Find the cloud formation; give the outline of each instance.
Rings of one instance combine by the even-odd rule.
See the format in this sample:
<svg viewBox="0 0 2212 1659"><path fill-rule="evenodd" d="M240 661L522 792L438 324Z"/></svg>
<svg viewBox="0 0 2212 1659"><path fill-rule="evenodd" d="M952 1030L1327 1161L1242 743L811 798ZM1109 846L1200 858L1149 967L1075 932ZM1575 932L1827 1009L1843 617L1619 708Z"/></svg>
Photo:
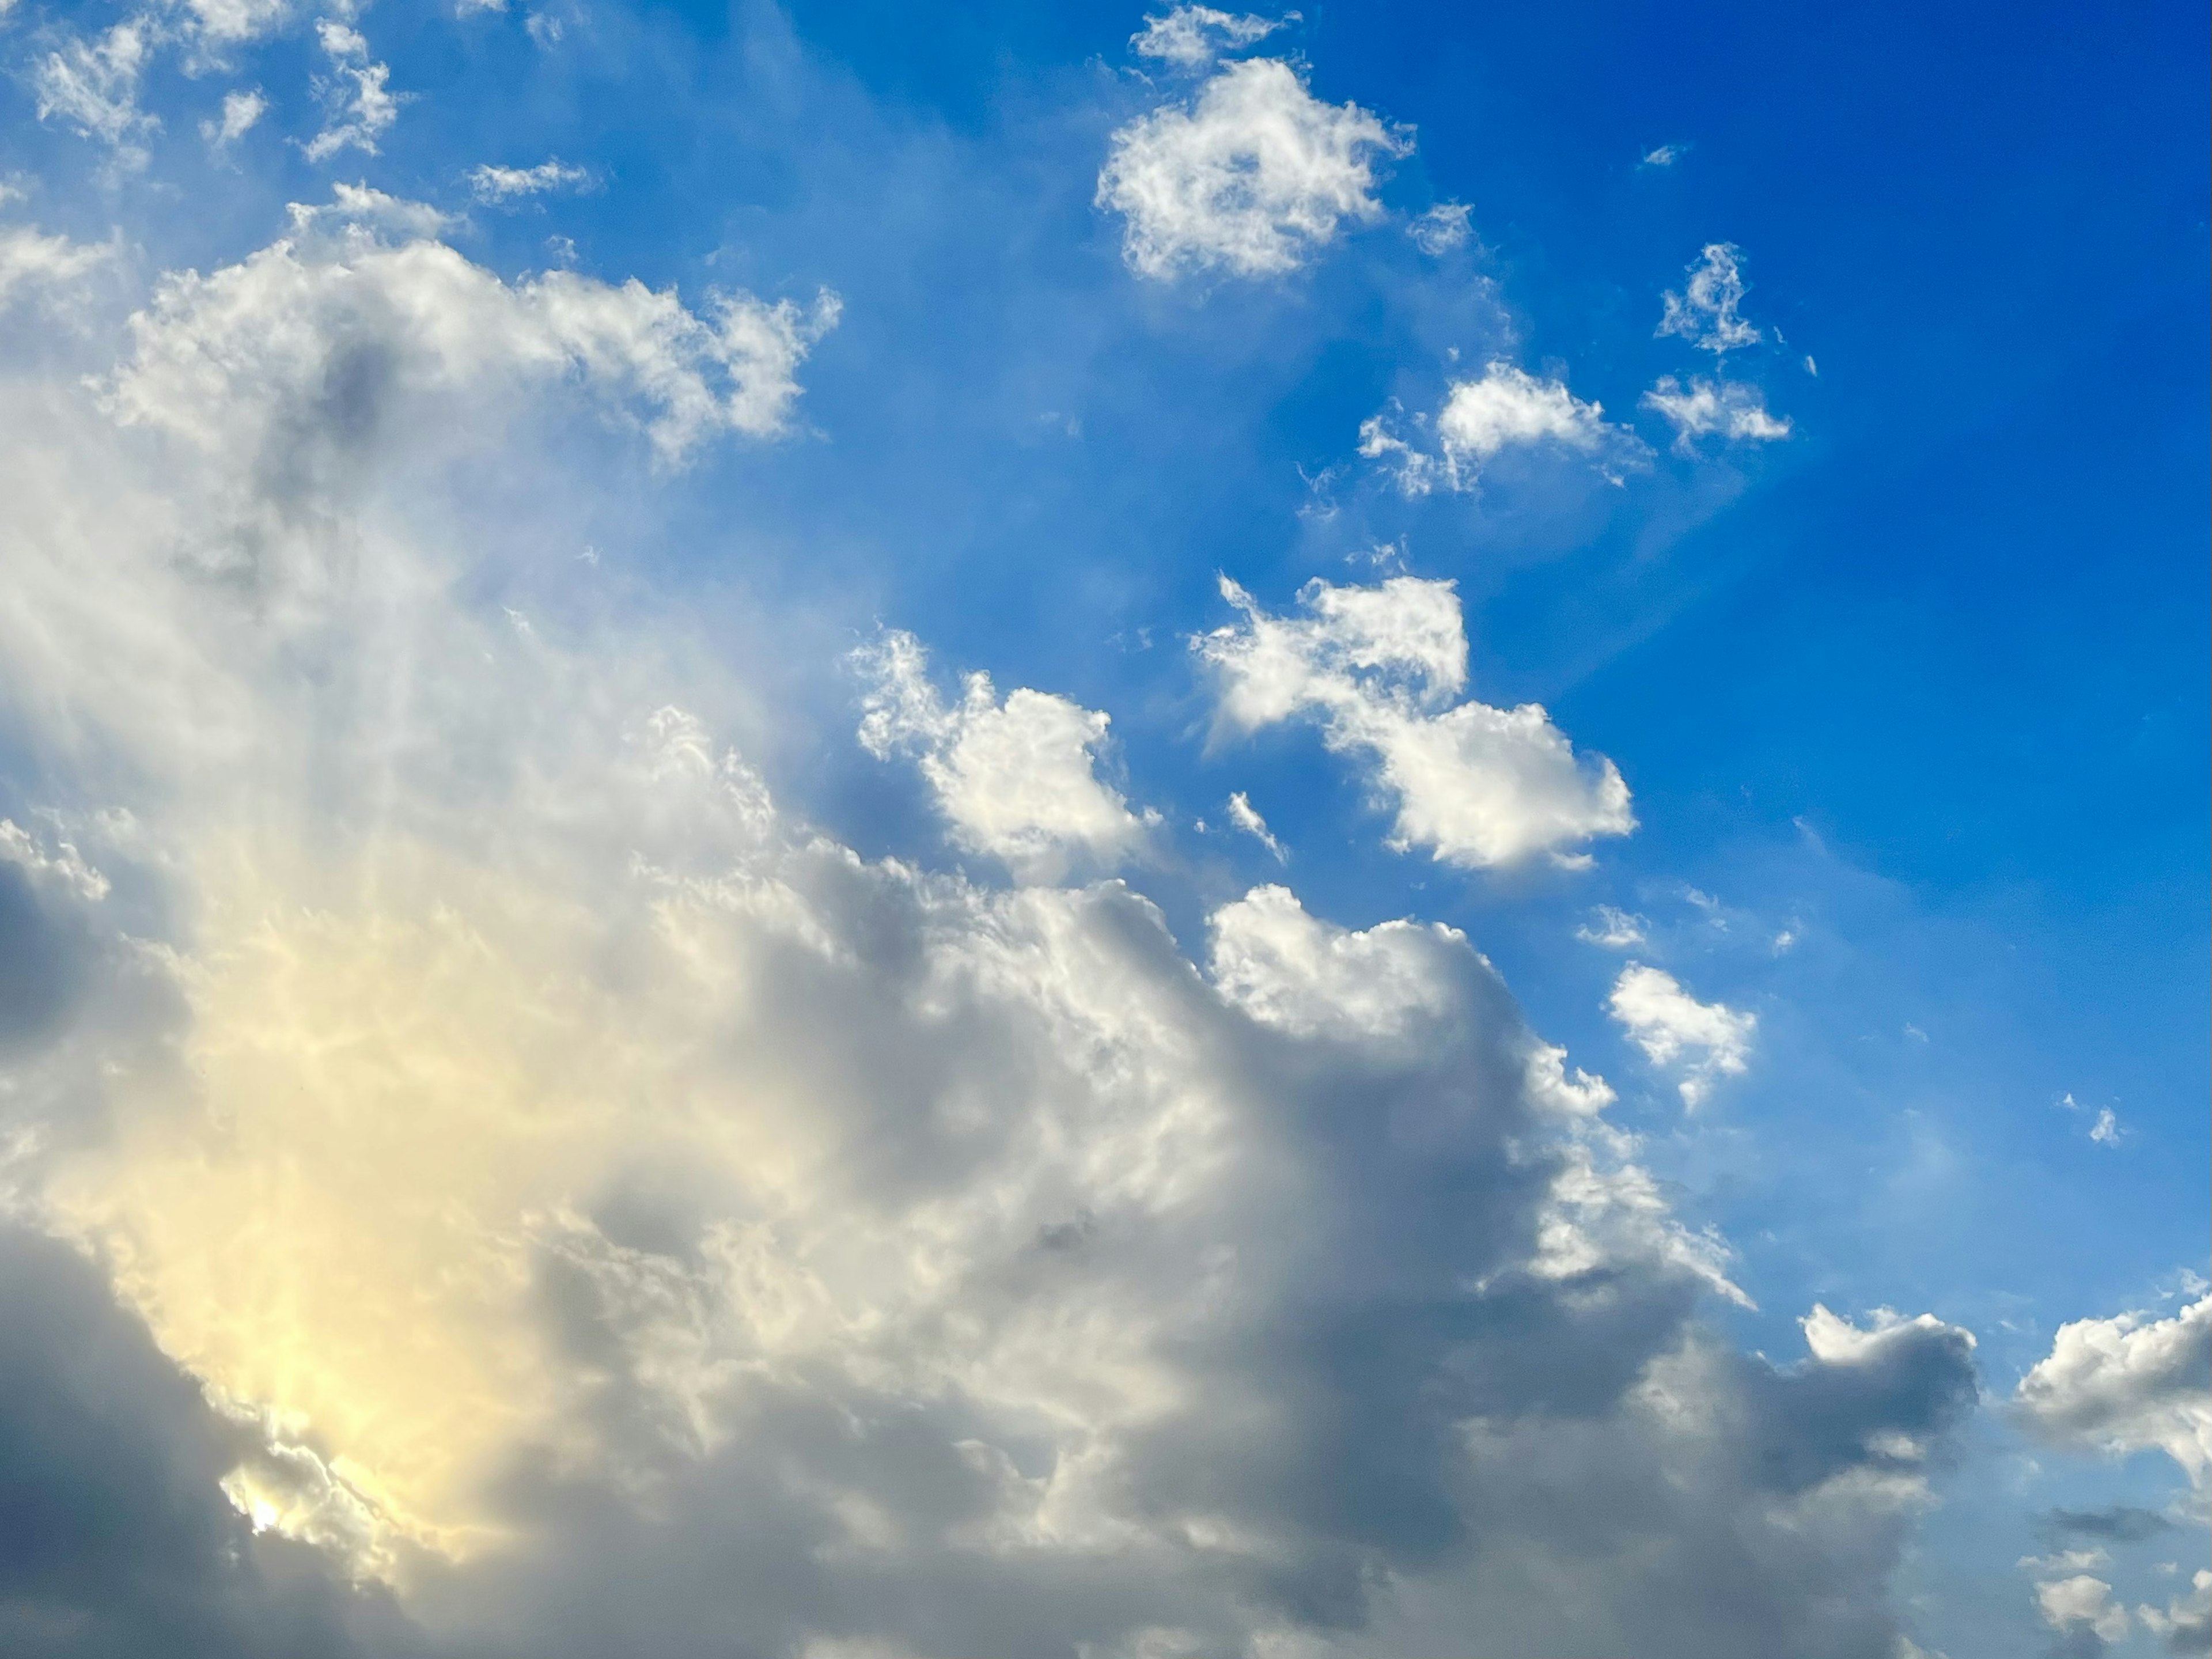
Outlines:
<svg viewBox="0 0 2212 1659"><path fill-rule="evenodd" d="M1540 380L1504 362L1492 362L1480 376L1453 382L1432 422L1418 417L1416 428L1433 426L1433 450L1401 434L1385 413L1369 417L1359 428L1359 454L1391 467L1404 494L1418 497L1438 488L1456 491L1473 488L1485 465L1510 447L1554 447L1584 454L1626 459L1641 447L1603 421L1601 404L1577 399L1560 380Z"/></svg>
<svg viewBox="0 0 2212 1659"><path fill-rule="evenodd" d="M1762 337L1759 331L1740 316L1738 309L1747 289L1741 275L1741 250L1729 243L1709 243L1686 272L1688 280L1682 292L1668 291L1662 295L1662 317L1655 331L1657 336L1677 336L1720 357L1729 351L1757 343Z"/></svg>
<svg viewBox="0 0 2212 1659"><path fill-rule="evenodd" d="M1167 104L1115 131L1096 190L1097 205L1124 217L1124 259L1138 275L1154 279L1217 271L1245 278L1287 274L1334 238L1342 222L1375 220L1383 210L1373 194L1377 165L1410 151L1410 140L1355 103L1332 106L1316 99L1289 63L1260 58L1227 64L1200 86L1193 102Z"/></svg>
<svg viewBox="0 0 2212 1659"><path fill-rule="evenodd" d="M1654 1066L1681 1073L1679 1091L1686 1107L1693 1109L1705 1102L1719 1078L1744 1074L1757 1024L1755 1016L1717 1003L1698 1003L1666 971L1632 962L1624 968L1609 994L1608 1010Z"/></svg>
<svg viewBox="0 0 2212 1659"><path fill-rule="evenodd" d="M1589 841L1634 829L1628 788L1610 760L1580 756L1536 703L1504 709L1474 701L1450 702L1467 684L1467 646L1455 584L1403 576L1371 586L1338 586L1317 579L1300 592L1301 617L1274 617L1225 576L1220 589L1243 619L1193 641L1195 651L1218 678L1219 726L1242 734L1298 718L1316 721L1330 750L1366 757L1372 784L1396 813L1389 843L1398 850L1425 846L1437 861L1471 868L1504 865L1543 854L1571 860Z"/></svg>
<svg viewBox="0 0 2212 1659"><path fill-rule="evenodd" d="M1476 1624L1525 1659L1878 1655L1899 1639L1881 1586L1974 1387L1971 1337L1935 1319L1811 1317L1793 1363L1736 1352L1700 1313L1731 1285L1724 1243L1682 1221L1606 1113L1613 1091L1534 1030L1495 967L1456 929L1403 919L1346 927L1272 884L1208 906L1195 954L1123 883L1012 886L860 855L783 804L726 735L755 695L722 654L688 648L681 600L559 603L533 625L506 579L557 525L574 469L788 429L805 348L836 313L734 298L693 312L672 295L561 274L507 283L447 246L434 211L357 189L234 264L164 276L67 368L1 364L0 727L38 799L0 834L0 953L46 1000L0 1000L9 1213L75 1249L0 1240L0 1510L46 1553L13 1556L0 1631L23 1647L64 1630L82 1651L682 1658L730 1644L818 1659L1433 1652ZM1400 839L1465 864L1559 852L1631 826L1618 771L1576 754L1540 710L1464 702L1468 643L1450 586L1310 586L1294 618L1260 611L1200 643L1237 729L1309 715L1395 797ZM1092 769L1105 716L1040 691L935 693L917 643L887 635L869 659L871 739L914 748L956 828L998 846L1126 836L1137 815Z"/></svg>
<svg viewBox="0 0 2212 1659"><path fill-rule="evenodd" d="M878 759L900 752L914 753L959 847L1000 859L1024 877L1057 881L1078 863L1107 870L1141 851L1158 815L1132 811L1122 796L1096 776L1097 753L1107 740L1109 717L1053 695L1022 687L1000 699L987 673L968 675L958 704L947 708L927 678L927 652L911 635L892 629L855 655L855 665L868 682L859 739Z"/></svg>
<svg viewBox="0 0 2212 1659"><path fill-rule="evenodd" d="M1130 45L1139 55L1160 59L1177 69L1194 70L1208 67L1222 57L1255 44L1297 17L1296 12L1279 21L1247 14L1234 14L1212 7L1180 4L1164 15L1147 16L1145 27L1131 37Z"/></svg>
<svg viewBox="0 0 2212 1659"><path fill-rule="evenodd" d="M2034 1431L2054 1445L2116 1454L2153 1449L2166 1452L2201 1491L2212 1474L2212 1297L2203 1297L2167 1320L2152 1320L2139 1312L2074 1322L2060 1327L2050 1353L2023 1377L2014 1395L2014 1408Z"/></svg>
<svg viewBox="0 0 2212 1659"><path fill-rule="evenodd" d="M1793 429L1790 419L1770 415L1759 389L1738 382L1718 382L1694 376L1686 388L1674 376L1663 376L1642 398L1643 405L1662 416L1676 430L1676 449L1686 453L1694 450L1698 439L1716 434L1730 441L1770 442L1787 439Z"/></svg>

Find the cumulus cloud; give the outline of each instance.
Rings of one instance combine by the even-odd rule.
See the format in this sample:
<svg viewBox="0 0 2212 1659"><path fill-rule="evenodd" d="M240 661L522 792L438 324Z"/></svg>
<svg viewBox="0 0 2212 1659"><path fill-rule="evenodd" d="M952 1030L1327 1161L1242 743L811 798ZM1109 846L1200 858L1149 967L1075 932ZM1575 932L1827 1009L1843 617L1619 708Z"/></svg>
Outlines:
<svg viewBox="0 0 2212 1659"><path fill-rule="evenodd" d="M75 1248L0 1239L0 1497L35 1546L0 1561L0 1645L82 1651L678 1659L726 1649L906 1659L1440 1650L1474 1627L1523 1658L1744 1659L1894 1650L1883 1589L1936 1453L1974 1398L1970 1339L1935 1320L1808 1321L1806 1354L1783 1365L1729 1347L1699 1311L1727 1286L1724 1245L1681 1220L1605 1114L1611 1091L1534 1031L1497 969L1456 930L1403 920L1342 927L1273 886L1211 907L1195 960L1152 904L1120 882L1010 889L857 854L781 801L728 736L755 696L725 653L687 650L683 595L515 627L502 564L560 523L505 525L623 437L539 444L526 409L618 398L653 423L680 399L651 363L720 386L713 325L639 286L506 284L433 240L424 211L364 193L232 265L165 277L82 374L0 360L0 731L48 810L0 837L0 964L47 1001L0 995L0 1175L11 1214ZM1237 681L1247 711L1297 702L1316 673L1402 687L1413 720L1464 683L1466 644L1448 588L1318 590ZM983 778L1011 752L1072 765L1088 711L896 696L880 705L890 738ZM724 411L687 429L700 444L753 429Z"/></svg>
<svg viewBox="0 0 2212 1659"><path fill-rule="evenodd" d="M2014 1409L2033 1431L2056 1446L2118 1455L2154 1448L2170 1455L2200 1491L2212 1474L2212 1297L2203 1297L2165 1321L2135 1313L2073 1322L2059 1328L2050 1352L2018 1384Z"/></svg>
<svg viewBox="0 0 2212 1659"><path fill-rule="evenodd" d="M1692 146L1686 143L1665 143L1656 146L1643 154L1639 164L1645 168L1665 168L1673 167L1688 153Z"/></svg>
<svg viewBox="0 0 2212 1659"><path fill-rule="evenodd" d="M2165 1608L2140 1605L2136 1611L2146 1629L2160 1638L2171 1653L2203 1654L2212 1650L2212 1570L2198 1569L2192 1575L2191 1590L2170 1599Z"/></svg>
<svg viewBox="0 0 2212 1659"><path fill-rule="evenodd" d="M1631 962L1618 977L1608 1000L1608 1010L1654 1066L1682 1073L1678 1089L1686 1106L1694 1109L1707 1099L1719 1078L1743 1074L1756 1029L1756 1016L1717 1003L1700 1003L1685 991L1674 976L1661 969Z"/></svg>
<svg viewBox="0 0 2212 1659"><path fill-rule="evenodd" d="M1301 617L1271 616L1235 582L1222 578L1221 591L1243 619L1194 641L1194 647L1218 678L1218 720L1226 729L1244 733L1300 717L1316 720L1331 750L1367 758L1372 783L1396 812L1389 844L1396 850L1428 847L1437 861L1473 868L1503 865L1544 854L1571 860L1591 838L1628 833L1634 826L1627 787L1610 760L1579 756L1538 704L1502 709L1474 701L1450 702L1467 684L1467 646L1455 584L1402 576L1370 586L1337 586L1316 579L1300 592Z"/></svg>
<svg viewBox="0 0 2212 1659"><path fill-rule="evenodd" d="M1247 14L1236 14L1202 5L1178 5L1164 15L1146 17L1145 28L1131 37L1130 46L1139 55L1160 59L1179 69L1194 70L1210 66L1223 56L1252 46L1298 17L1295 11L1279 21Z"/></svg>
<svg viewBox="0 0 2212 1659"><path fill-rule="evenodd" d="M1408 152L1411 141L1357 104L1329 105L1315 98L1290 64L1265 58L1229 63L1200 88L1193 104L1167 104L1115 131L1096 191L1097 205L1124 216L1124 257L1133 271L1153 279L1217 270L1240 276L1281 275L1297 269L1346 222L1371 221L1382 212L1374 193L1376 164Z"/></svg>
<svg viewBox="0 0 2212 1659"><path fill-rule="evenodd" d="M1771 442L1790 437L1792 428L1790 419L1770 415L1760 390L1739 382L1719 382L1694 376L1686 388L1674 376L1662 376L1642 398L1643 405L1662 416L1675 428L1677 451L1691 453L1699 438L1717 434L1731 441Z"/></svg>
<svg viewBox="0 0 2212 1659"><path fill-rule="evenodd" d="M718 295L702 315L633 280L617 287L558 270L510 286L434 238L442 216L366 188L341 186L331 208L294 210L295 235L213 273L183 272L163 278L147 307L131 319L135 350L110 386L111 406L125 423L163 427L208 449L262 451L278 441L295 447L295 465L314 460L295 447L316 431L311 413L339 422L371 420L386 387L459 392L576 374L642 409L641 422L662 459L674 463L719 431L768 438L785 430L799 392L795 373L813 341L836 324L838 302L825 293L809 308L738 295Z"/></svg>
<svg viewBox="0 0 2212 1659"><path fill-rule="evenodd" d="M551 159L526 169L481 164L468 175L472 190L478 200L495 204L580 185L589 177L584 169Z"/></svg>
<svg viewBox="0 0 2212 1659"><path fill-rule="evenodd" d="M996 858L1026 877L1057 880L1074 862L1109 867L1141 851L1158 814L1132 811L1124 798L1095 775L1096 755L1107 740L1109 717L1054 695L1023 688L1000 699L988 673L969 674L958 704L947 708L927 677L927 653L913 635L893 629L855 654L854 663L868 682L859 739L878 759L901 751L915 754L958 846Z"/></svg>
<svg viewBox="0 0 2212 1659"><path fill-rule="evenodd" d="M1668 291L1662 295L1662 318L1655 332L1659 336L1677 336L1717 356L1759 343L1761 332L1740 316L1738 310L1747 289L1741 275L1741 250L1731 244L1712 243L1703 248L1699 259L1686 269L1687 282L1682 292Z"/></svg>
<svg viewBox="0 0 2212 1659"><path fill-rule="evenodd" d="M1539 379L1510 364L1493 361L1480 377L1451 383L1444 404L1432 420L1417 419L1416 429L1433 424L1433 450L1401 434L1387 413L1371 416L1360 426L1359 453L1391 467L1404 494L1418 497L1439 487L1454 491L1472 488L1486 464L1509 447L1550 446L1591 455L1623 454L1634 442L1603 422L1601 404L1577 399L1561 381Z"/></svg>
<svg viewBox="0 0 2212 1659"><path fill-rule="evenodd" d="M2092 1632L2101 1641L2110 1643L2124 1640L2130 1628L2126 1608L2113 1600L2112 1584L2090 1574L2076 1574L2067 1577L2038 1583L2035 1592L2038 1610L2047 1626L2062 1633L2081 1628Z"/></svg>

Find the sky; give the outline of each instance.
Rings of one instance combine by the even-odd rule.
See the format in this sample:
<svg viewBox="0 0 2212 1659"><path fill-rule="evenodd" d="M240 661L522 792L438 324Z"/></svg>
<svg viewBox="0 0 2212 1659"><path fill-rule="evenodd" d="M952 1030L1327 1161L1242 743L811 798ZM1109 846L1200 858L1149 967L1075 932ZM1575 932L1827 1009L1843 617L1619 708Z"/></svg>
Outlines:
<svg viewBox="0 0 2212 1659"><path fill-rule="evenodd" d="M2208 1260L2208 26L2200 9L1302 6L623 5L614 0L0 0L0 1648L27 1654L692 1659L1984 1659L2212 1652L2212 1260Z"/></svg>

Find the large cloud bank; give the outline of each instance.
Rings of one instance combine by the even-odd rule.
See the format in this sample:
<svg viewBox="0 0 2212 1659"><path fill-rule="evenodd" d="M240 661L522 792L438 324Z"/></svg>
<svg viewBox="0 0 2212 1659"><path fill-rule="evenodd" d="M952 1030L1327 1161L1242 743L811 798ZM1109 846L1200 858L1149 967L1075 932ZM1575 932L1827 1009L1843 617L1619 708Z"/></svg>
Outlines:
<svg viewBox="0 0 2212 1659"><path fill-rule="evenodd" d="M1 379L0 732L16 766L0 848L0 958L23 987L0 1030L11 1235L0 1254L0 1423L5 1522L41 1548L9 1555L0 1636L45 1651L954 1658L1436 1653L1475 1630L1514 1655L1888 1659L1899 1648L1882 1583L1973 1382L1970 1337L1935 1320L1808 1318L1805 1355L1776 1364L1720 1340L1698 1310L1735 1292L1722 1243L1680 1225L1606 1113L1611 1091L1531 1030L1498 974L1461 933L1407 921L1347 930L1271 886L1216 908L1194 960L1146 898L1119 882L1007 888L857 854L785 808L734 744L746 690L655 613L528 617L498 599L503 545L474 534L488 476L625 445L677 465L701 443L774 437L833 302L688 307L674 295L562 276L507 284L438 240L434 218L361 197L231 266L164 277L62 369L26 345ZM1307 712L1334 745L1374 759L1406 842L1475 865L1576 846L1630 823L1619 774L1576 755L1540 710L1458 703L1466 642L1448 589L1317 591L1293 622L1259 611L1206 644L1243 726ZM1103 720L1037 689L936 701L914 657L878 665L883 742L915 747L967 846L1133 845L1138 817L1089 769ZM40 258L42 294L89 279L64 249Z"/></svg>

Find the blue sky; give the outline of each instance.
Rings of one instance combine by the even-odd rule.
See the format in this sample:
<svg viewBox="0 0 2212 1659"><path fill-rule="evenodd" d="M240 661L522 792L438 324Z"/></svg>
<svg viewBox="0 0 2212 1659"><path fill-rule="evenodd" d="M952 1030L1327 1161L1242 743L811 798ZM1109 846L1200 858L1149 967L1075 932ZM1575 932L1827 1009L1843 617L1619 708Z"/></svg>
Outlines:
<svg viewBox="0 0 2212 1659"><path fill-rule="evenodd" d="M1875 1362L1806 1351L1816 1303L1871 1331L1972 1334L1913 1415L1851 1431L1917 1437L1917 1486L1887 1521L1839 1522L1822 1583L1860 1626L1731 1623L1683 1638L1844 1654L2156 1650L2205 1554L2208 113L2203 18L2179 9L1861 7L1816 18L1747 6L1224 12L1188 63L1134 49L1140 12L1103 6L6 8L0 330L23 465L51 479L10 532L20 583L0 681L0 810L26 894L0 986L58 975L37 941L83 938L77 1012L24 1020L4 1060L41 1146L92 1147L134 1120L82 1081L163 1034L196 1110L227 1110L223 916L334 915L403 840L478 872L471 891L536 884L513 913L596 916L575 979L672 1053L716 1027L654 990L605 894L665 830L592 747L662 701L697 714L775 801L923 906L1001 918L1120 880L1222 1005L1303 1058L1253 1060L1256 1079L1309 1076L1291 993L1235 966L1252 888L1284 883L1330 939L1408 917L1461 930L1510 988L1510 1019L1477 994L1332 1085L1382 1101L1421 1067L1470 1078L1523 1018L1617 1093L1601 1146L1661 1197L1681 1237L1725 1241L1694 1312L1676 1304L1687 1257L1648 1240L1650 1365L1709 1338L1796 1383ZM1283 65L1271 109L1370 123L1352 207L1279 234L1272 265L1115 194L1131 134L1173 136L1239 66ZM1405 1651L1438 1607L1498 1611L1530 1654L1582 1652L1603 1630L1515 1610L1509 1588L1370 1540L1375 1580L1411 1588L1356 1616L1300 1613L1328 1576L1286 1543L1293 1590L1221 1592L1262 1613L1189 1609L1041 1622L1024 1638L1103 1652ZM371 1471L346 1407L273 1397L261 1370L176 1309L185 1279L134 1279L115 1239L176 1239L145 1152L17 1178L27 1239L61 1238L101 1263L100 1317L137 1318L163 1364L240 1409L309 1424L297 1445ZM497 1501L363 1476L376 1616L458 1652L521 1642L555 1601L524 1553L494 1577L437 1528L523 1524L510 1463ZM1232 719L1238 673L1195 646L1262 630L1222 590L1238 583L1257 616L1314 616L1311 583L1453 598L1468 647L1465 684L1429 693L1325 632L1301 660L1305 700L1284 718ZM1580 760L1545 776L1578 828L1527 830L1534 810L1484 765L1426 782L1390 775L1364 736L1414 710L1540 706ZM651 343L437 344L405 251L444 246L479 283L455 340L539 327L540 272L595 295L634 281L689 309ZM648 435L665 378L726 372L741 395L766 359L682 331L734 294L775 340L793 383L758 415L714 415L680 453ZM878 1052L846 989L801 1000L718 1088L811 1075L842 1043ZM912 1613L836 1630L802 1609L735 1627L742 1652L937 1652L951 1634ZM667 853L819 906L823 934L902 961L883 919L857 920L765 853ZM594 1216L592 1237L631 1247L611 1153L575 1152L530 1213ZM1420 1189L1443 1272L1462 1224L1509 1212L1493 1164ZM175 638L162 584L195 559L261 597ZM1031 1126L1044 1062L1000 1065L994 1037L942 1062ZM181 964L182 1013L132 1013L117 963L152 940ZM1422 787L1522 837L1503 854L1410 828ZM339 1554L337 1524L237 1496L267 1547ZM145 59L72 104L54 78L137 28ZM2120 1394L2015 1392L2105 1340ZM673 1200L641 1237L697 1233L775 1206ZM384 64L396 102L348 145L349 77ZM209 848L258 847L284 891L244 898ZM1623 1000L1632 963L1658 969L1679 1000L1639 1024ZM746 1479L702 1453L668 1477L703 1504ZM978 1603L1110 1597L1012 1576ZM777 1189L815 1224L867 1186ZM353 425L338 368L361 341L374 383ZM1606 757L1632 798L1632 833L1595 806ZM235 285L236 333L173 272ZM1340 1263L1393 1187L1347 1200ZM100 888L100 914L69 921L51 893ZM991 677L985 715L961 712L957 676ZM939 1073L882 1036L884 1075ZM1233 819L1232 792L1264 816L1276 852ZM927 653L902 680L884 629Z"/></svg>

